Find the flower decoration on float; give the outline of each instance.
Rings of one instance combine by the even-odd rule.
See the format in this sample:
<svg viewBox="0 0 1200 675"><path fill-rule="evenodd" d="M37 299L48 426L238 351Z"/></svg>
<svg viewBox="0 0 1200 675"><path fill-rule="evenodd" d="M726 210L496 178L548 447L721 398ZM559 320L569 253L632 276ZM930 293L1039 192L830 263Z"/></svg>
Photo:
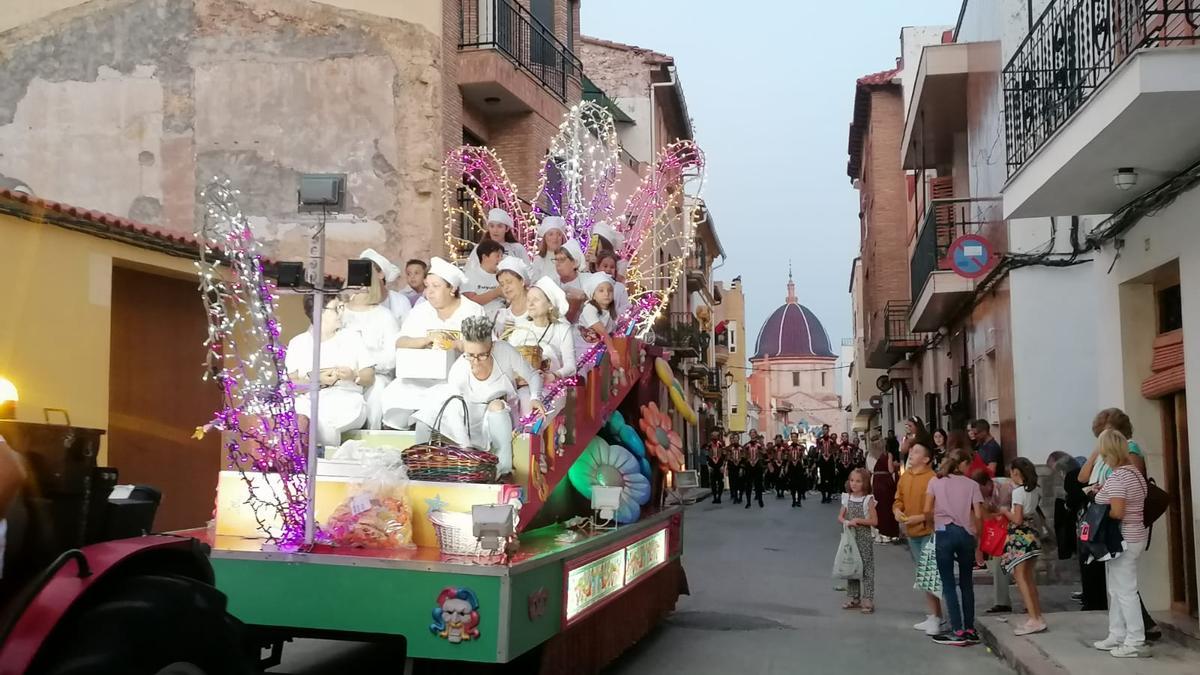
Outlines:
<svg viewBox="0 0 1200 675"><path fill-rule="evenodd" d="M285 368L285 346L281 338L274 287L264 274L261 250L228 179L214 178L200 194L206 212L196 233L199 250L198 271L201 295L208 323L205 381L216 381L221 391L221 406L207 424L197 428L195 438L215 429L223 434L227 465L239 472L249 491L248 504L260 531L281 548L296 549L303 543L308 500L306 436L300 431L294 406L294 390ZM274 474L279 480L257 481L249 473ZM277 537L270 523L282 525ZM228 265L228 274L219 268Z"/></svg>
<svg viewBox="0 0 1200 675"><path fill-rule="evenodd" d="M682 438L673 430L671 417L659 409L656 403L652 402L641 406L641 418L639 422L648 455L652 456L663 470L668 471L683 470L685 461L682 450Z"/></svg>

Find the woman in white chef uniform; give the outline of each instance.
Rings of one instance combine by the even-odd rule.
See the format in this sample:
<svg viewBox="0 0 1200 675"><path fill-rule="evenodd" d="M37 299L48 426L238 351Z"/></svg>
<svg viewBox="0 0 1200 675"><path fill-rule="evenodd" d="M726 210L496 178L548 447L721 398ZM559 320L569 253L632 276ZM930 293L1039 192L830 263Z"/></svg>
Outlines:
<svg viewBox="0 0 1200 675"><path fill-rule="evenodd" d="M343 432L361 428L367 418L367 405L362 392L374 383L374 364L359 331L342 328L343 302L337 298L330 298L324 308L321 321L320 352L320 369L316 376L320 385L317 431L318 443L324 446L339 446ZM296 413L307 420L311 410L311 405L308 391L313 360L313 338L311 329L296 336L288 343L284 365L296 388ZM312 321L314 308L313 296L304 296L305 311Z"/></svg>
<svg viewBox="0 0 1200 675"><path fill-rule="evenodd" d="M537 257L532 262L532 276L534 280L546 276L556 280L558 277L555 265L555 257L559 250L566 242L566 220L560 216L546 216L538 228L538 234L541 241Z"/></svg>
<svg viewBox="0 0 1200 675"><path fill-rule="evenodd" d="M511 215L503 209L493 208L488 212L483 233L480 238L480 243L489 239L498 243L504 248L504 257L513 256L529 264L530 257L528 252L523 245L518 242L513 232L514 221ZM464 270L469 278L480 266L480 259L473 247L464 264Z"/></svg>
<svg viewBox="0 0 1200 675"><path fill-rule="evenodd" d="M416 305L401 327L395 346L399 348L427 349L432 348L461 350L460 332L463 321L469 317L483 316L483 309L477 304L461 296L460 289L466 280L462 271L444 259L433 257L425 283L426 302ZM404 377L404 373L397 373L397 378L384 390L383 407L383 424L394 429L408 429L412 423L412 414L426 403L429 390L442 381Z"/></svg>
<svg viewBox="0 0 1200 675"><path fill-rule="evenodd" d="M549 366L543 370L543 384L547 385L558 379L575 375L576 369L575 328L564 318L569 306L565 293L550 278L542 277L528 292L528 309L525 315L517 317L506 341L516 347L535 345L541 347L543 360Z"/></svg>
<svg viewBox="0 0 1200 675"><path fill-rule="evenodd" d="M374 363L375 378L373 384L365 389L364 396L368 406L367 427L376 430L381 428L384 390L394 377L395 365L395 344L400 332L400 324L392 311L381 302L388 294L384 282L389 271L388 266L395 268L390 262L369 248L361 257L374 263L370 286L346 290L348 298L341 317L343 326L347 329L357 330L361 334L371 359ZM407 299L396 291L391 291L405 306L409 307Z"/></svg>
<svg viewBox="0 0 1200 675"><path fill-rule="evenodd" d="M401 269L384 256L373 249L369 248L360 253L359 259L369 260L373 263L377 274L382 274L384 281L383 289L379 299L372 304L377 304L391 312L398 326L402 325L408 314L412 310L413 303L405 293L388 288L402 275Z"/></svg>
<svg viewBox="0 0 1200 675"><path fill-rule="evenodd" d="M426 398L429 403L416 413L418 443L428 442L439 413L448 401L438 431L460 444L492 452L498 459L497 476L504 477L513 471L513 419L517 406L517 377L526 382L531 396L530 409L545 413L540 400L542 382L540 374L530 366L510 344L493 340L493 322L486 317L470 317L462 322L463 356L452 366L446 383L428 394ZM462 404L448 399L455 395L462 396L467 405L468 420L463 420Z"/></svg>
<svg viewBox="0 0 1200 675"><path fill-rule="evenodd" d="M501 261L496 276L498 285L506 306L497 313L496 317L495 335L500 338L507 336L516 324L518 317L524 317L528 309L528 293L532 275L530 266L513 257L507 257Z"/></svg>

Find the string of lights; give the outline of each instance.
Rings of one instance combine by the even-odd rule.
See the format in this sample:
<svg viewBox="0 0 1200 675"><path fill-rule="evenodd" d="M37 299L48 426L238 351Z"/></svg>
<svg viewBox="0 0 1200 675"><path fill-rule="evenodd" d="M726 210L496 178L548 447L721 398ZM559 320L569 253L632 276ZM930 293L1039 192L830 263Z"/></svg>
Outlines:
<svg viewBox="0 0 1200 675"><path fill-rule="evenodd" d="M222 393L221 405L209 423L197 429L197 438L212 430L222 432L228 467L238 471L248 490L247 503L261 533L284 549L296 549L303 543L308 500L306 436L300 432L294 401L294 389L285 369L285 348L280 335L273 284L264 276L261 252L228 179L215 179L200 194L205 206L205 218L196 233L200 260L196 263L208 325L205 380L215 379ZM253 480L247 469L260 474L274 474L279 480ZM228 281L218 267L222 254L229 264ZM282 534L275 538L270 522L281 522Z"/></svg>

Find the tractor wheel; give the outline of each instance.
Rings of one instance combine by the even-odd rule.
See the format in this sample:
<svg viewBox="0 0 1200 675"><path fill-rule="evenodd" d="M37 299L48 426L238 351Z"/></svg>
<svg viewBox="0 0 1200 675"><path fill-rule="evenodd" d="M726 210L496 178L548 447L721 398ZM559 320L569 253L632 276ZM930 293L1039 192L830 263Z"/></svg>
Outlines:
<svg viewBox="0 0 1200 675"><path fill-rule="evenodd" d="M117 580L69 611L42 648L31 672L55 675L248 675L259 671L243 644L243 626L226 612L226 596L213 587L187 577L142 575Z"/></svg>

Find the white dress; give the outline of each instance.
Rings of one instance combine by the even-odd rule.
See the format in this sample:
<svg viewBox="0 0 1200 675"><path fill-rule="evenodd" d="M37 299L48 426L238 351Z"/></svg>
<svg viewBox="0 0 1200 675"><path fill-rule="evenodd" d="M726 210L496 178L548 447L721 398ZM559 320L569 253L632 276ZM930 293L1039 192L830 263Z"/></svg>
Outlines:
<svg viewBox="0 0 1200 675"><path fill-rule="evenodd" d="M426 404L417 411L414 418L459 443L480 449L489 447L484 421L488 403L498 399L504 400L511 410L516 409L517 391L515 377L527 381L531 397L540 399L542 382L540 374L528 365L516 350L506 342L496 340L492 347L493 368L487 380L479 380L472 374L470 361L459 359L451 368L446 382L425 394ZM453 400L446 407L439 428L434 424L443 405L452 395L460 395L466 400L470 425L464 423L461 404Z"/></svg>
<svg viewBox="0 0 1200 675"><path fill-rule="evenodd" d="M515 347L530 345L541 346L543 359L550 361L550 370L557 378L568 377L574 374L576 369L576 355L574 337L575 331L573 326L565 320L561 319L547 326L538 326L526 317L516 317L512 332L506 338L507 342Z"/></svg>
<svg viewBox="0 0 1200 675"><path fill-rule="evenodd" d="M362 387L351 381L341 381L320 391L317 427L319 442L323 445L339 445L342 432L362 427L367 418L367 409ZM374 364L359 332L342 328L320 345L320 369L345 367L357 372ZM312 370L313 344L311 332L307 331L291 339L288 344L285 359L285 366L289 374L295 373L306 379ZM297 413L306 417L310 415L311 405L307 385L297 385L295 403Z"/></svg>
<svg viewBox="0 0 1200 675"><path fill-rule="evenodd" d="M467 283L460 289L464 292L480 294L495 290L498 286L496 275L485 271L480 267L466 270ZM484 312L494 320L497 315L505 306L503 298L499 297L483 305Z"/></svg>
<svg viewBox="0 0 1200 675"><path fill-rule="evenodd" d="M343 328L357 330L362 336L370 357L375 362L375 382L363 392L368 408L368 428L373 429L381 429L383 391L393 378L395 363L395 343L400 331L400 325L390 310L381 305L375 305L363 311L356 311L347 307L342 316Z"/></svg>
<svg viewBox="0 0 1200 675"><path fill-rule="evenodd" d="M470 317L485 315L482 307L466 298L460 298L458 307L451 316L444 320L439 317L436 309L429 302L421 303L415 307L401 327L400 337L424 338L432 331L460 331L463 320ZM405 378L403 373L396 373L396 379L391 382L384 391L382 403L385 419L391 411L412 411L420 409L425 402L430 388L442 382L438 380Z"/></svg>
<svg viewBox="0 0 1200 675"><path fill-rule="evenodd" d="M378 305L389 311L395 319L398 325L402 325L415 303L404 292L392 290L388 290L386 298Z"/></svg>
<svg viewBox="0 0 1200 675"><path fill-rule="evenodd" d="M615 323L610 312L604 312L602 317L600 312L590 301L583 305L578 321L574 327L574 334L573 338L575 343L576 359L581 358L592 347L601 341L601 337L592 327L597 324L601 324L610 335L615 327ZM580 375L586 375L587 369L578 371Z"/></svg>

